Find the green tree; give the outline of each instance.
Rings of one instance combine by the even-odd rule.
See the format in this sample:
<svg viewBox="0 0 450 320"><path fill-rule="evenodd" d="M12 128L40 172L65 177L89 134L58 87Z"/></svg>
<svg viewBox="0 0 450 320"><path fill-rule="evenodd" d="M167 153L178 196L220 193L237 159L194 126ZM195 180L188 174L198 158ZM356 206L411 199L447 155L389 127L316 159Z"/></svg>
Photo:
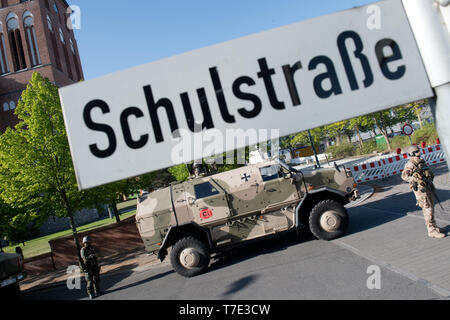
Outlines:
<svg viewBox="0 0 450 320"><path fill-rule="evenodd" d="M421 129L423 129L424 128L422 116L422 112L425 106L427 101L425 100L421 100L419 101L413 102L409 104L405 105L405 108L411 108L412 110L416 116L419 123Z"/></svg>
<svg viewBox="0 0 450 320"><path fill-rule="evenodd" d="M293 136L292 140L291 138L291 143L292 147L294 147L298 145L308 146L311 144L310 141L308 131L303 131ZM311 134L313 138L313 142L317 147L323 139L327 137L326 129L325 128L327 127L319 127L311 130Z"/></svg>
<svg viewBox="0 0 450 320"><path fill-rule="evenodd" d="M378 112L372 114L373 119L376 126L380 131L386 140L388 147L389 151L392 150L390 142L388 133L388 129L397 124L406 122L410 121L414 118L414 114L411 108L399 107L388 110L385 110Z"/></svg>
<svg viewBox="0 0 450 320"><path fill-rule="evenodd" d="M365 116L356 117L348 121L348 127L349 129L353 129L357 136L360 145L360 149L362 150L364 146L363 141L361 134L361 132L365 132L373 130L375 124L373 119L371 116L363 115Z"/></svg>
<svg viewBox="0 0 450 320"><path fill-rule="evenodd" d="M190 175L189 171L187 167L187 164L181 164L176 166L175 166L168 169L168 170L178 182L183 182L188 180Z"/></svg>
<svg viewBox="0 0 450 320"><path fill-rule="evenodd" d="M42 218L50 212L61 217L68 217L81 264L80 251L81 247L79 241L74 220L74 213L80 209L90 207L92 198L87 192L80 192L78 189L66 133L57 87L38 73L34 73L30 82L19 101L15 114L17 115L19 122L14 129L9 128L0 138L0 189L1 197L5 203L20 209L32 208Z"/></svg>
<svg viewBox="0 0 450 320"><path fill-rule="evenodd" d="M341 121L325 126L324 130L326 131L328 137L332 139L336 139L336 144L338 147L341 143L341 136L349 131L347 131L348 125L348 121Z"/></svg>

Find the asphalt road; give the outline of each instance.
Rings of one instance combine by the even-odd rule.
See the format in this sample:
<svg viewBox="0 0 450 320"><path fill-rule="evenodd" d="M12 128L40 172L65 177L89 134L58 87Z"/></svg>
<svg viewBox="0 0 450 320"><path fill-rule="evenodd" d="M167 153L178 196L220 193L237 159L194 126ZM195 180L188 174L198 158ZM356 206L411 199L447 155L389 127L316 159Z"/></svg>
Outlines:
<svg viewBox="0 0 450 320"><path fill-rule="evenodd" d="M328 242L315 240L307 233L302 235L290 234L256 243L244 248L235 250L213 262L209 272L191 279L186 279L173 272L170 266L167 262L140 272L127 272L102 278L102 286L106 293L98 300L288 300L331 299L379 299L383 300L400 299L412 299L416 300L449 298L445 289L438 291L434 278L428 281L414 274L419 268L405 273L401 266L396 269L387 261L382 261L375 248L370 247L399 240L403 236L415 237L410 240L436 247L434 242L427 242L425 224L417 218L412 218L406 215L421 217L407 186L397 177L387 181L379 181L372 184L378 191L374 196L358 206L349 209L350 216L354 218L349 231L349 235L338 241ZM24 300L71 300L86 299L85 290L68 290L64 285L54 288L23 294ZM437 175L436 184L445 210L450 211L450 193L449 174L445 165L435 168ZM369 277L374 274L368 272L372 266L378 266L381 272L380 289L369 289L367 285ZM439 223L449 231L450 220L448 214L438 211ZM363 242L366 233L378 241L367 241L368 249L352 250L357 244ZM397 224L415 228L413 233L396 234ZM450 279L450 272L445 271L440 279ZM445 238L440 244L446 249L449 242ZM364 252L374 252L370 257Z"/></svg>

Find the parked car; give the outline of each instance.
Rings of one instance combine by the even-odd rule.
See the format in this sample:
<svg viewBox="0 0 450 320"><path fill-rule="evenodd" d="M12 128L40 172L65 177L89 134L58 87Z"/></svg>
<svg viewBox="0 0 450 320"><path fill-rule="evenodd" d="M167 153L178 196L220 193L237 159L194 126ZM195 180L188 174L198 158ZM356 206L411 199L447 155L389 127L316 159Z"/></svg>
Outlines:
<svg viewBox="0 0 450 320"><path fill-rule="evenodd" d="M18 254L0 253L0 294L8 298L19 297L20 295L20 282L25 278L24 273L24 266L23 257Z"/></svg>

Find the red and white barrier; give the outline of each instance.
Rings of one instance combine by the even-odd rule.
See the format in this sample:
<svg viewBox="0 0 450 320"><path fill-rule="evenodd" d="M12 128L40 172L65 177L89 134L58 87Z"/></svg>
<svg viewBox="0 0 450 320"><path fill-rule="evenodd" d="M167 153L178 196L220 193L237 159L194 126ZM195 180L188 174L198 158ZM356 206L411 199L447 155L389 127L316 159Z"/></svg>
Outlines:
<svg viewBox="0 0 450 320"><path fill-rule="evenodd" d="M386 178L397 175L402 173L406 164L410 158L408 154L404 153L404 154L383 158L377 161L369 162L348 168L350 169L357 183L372 181ZM436 145L422 149L422 157L429 166L444 162L446 161L445 154L440 145Z"/></svg>

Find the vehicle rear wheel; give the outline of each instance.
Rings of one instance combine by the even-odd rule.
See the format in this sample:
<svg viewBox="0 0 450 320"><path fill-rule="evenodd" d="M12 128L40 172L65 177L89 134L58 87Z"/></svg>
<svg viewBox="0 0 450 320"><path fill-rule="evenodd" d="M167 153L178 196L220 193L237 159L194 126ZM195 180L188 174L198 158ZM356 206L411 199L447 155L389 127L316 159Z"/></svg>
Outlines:
<svg viewBox="0 0 450 320"><path fill-rule="evenodd" d="M192 237L188 237L180 240L174 245L171 251L171 262L172 266L177 273L185 277L193 277L203 272L208 268L210 261L210 254L207 248L204 243Z"/></svg>
<svg viewBox="0 0 450 320"><path fill-rule="evenodd" d="M332 200L327 200L319 203L312 209L309 221L310 230L316 238L327 241L336 239L344 235L348 228L349 222L349 218L348 213L344 206L337 202Z"/></svg>

